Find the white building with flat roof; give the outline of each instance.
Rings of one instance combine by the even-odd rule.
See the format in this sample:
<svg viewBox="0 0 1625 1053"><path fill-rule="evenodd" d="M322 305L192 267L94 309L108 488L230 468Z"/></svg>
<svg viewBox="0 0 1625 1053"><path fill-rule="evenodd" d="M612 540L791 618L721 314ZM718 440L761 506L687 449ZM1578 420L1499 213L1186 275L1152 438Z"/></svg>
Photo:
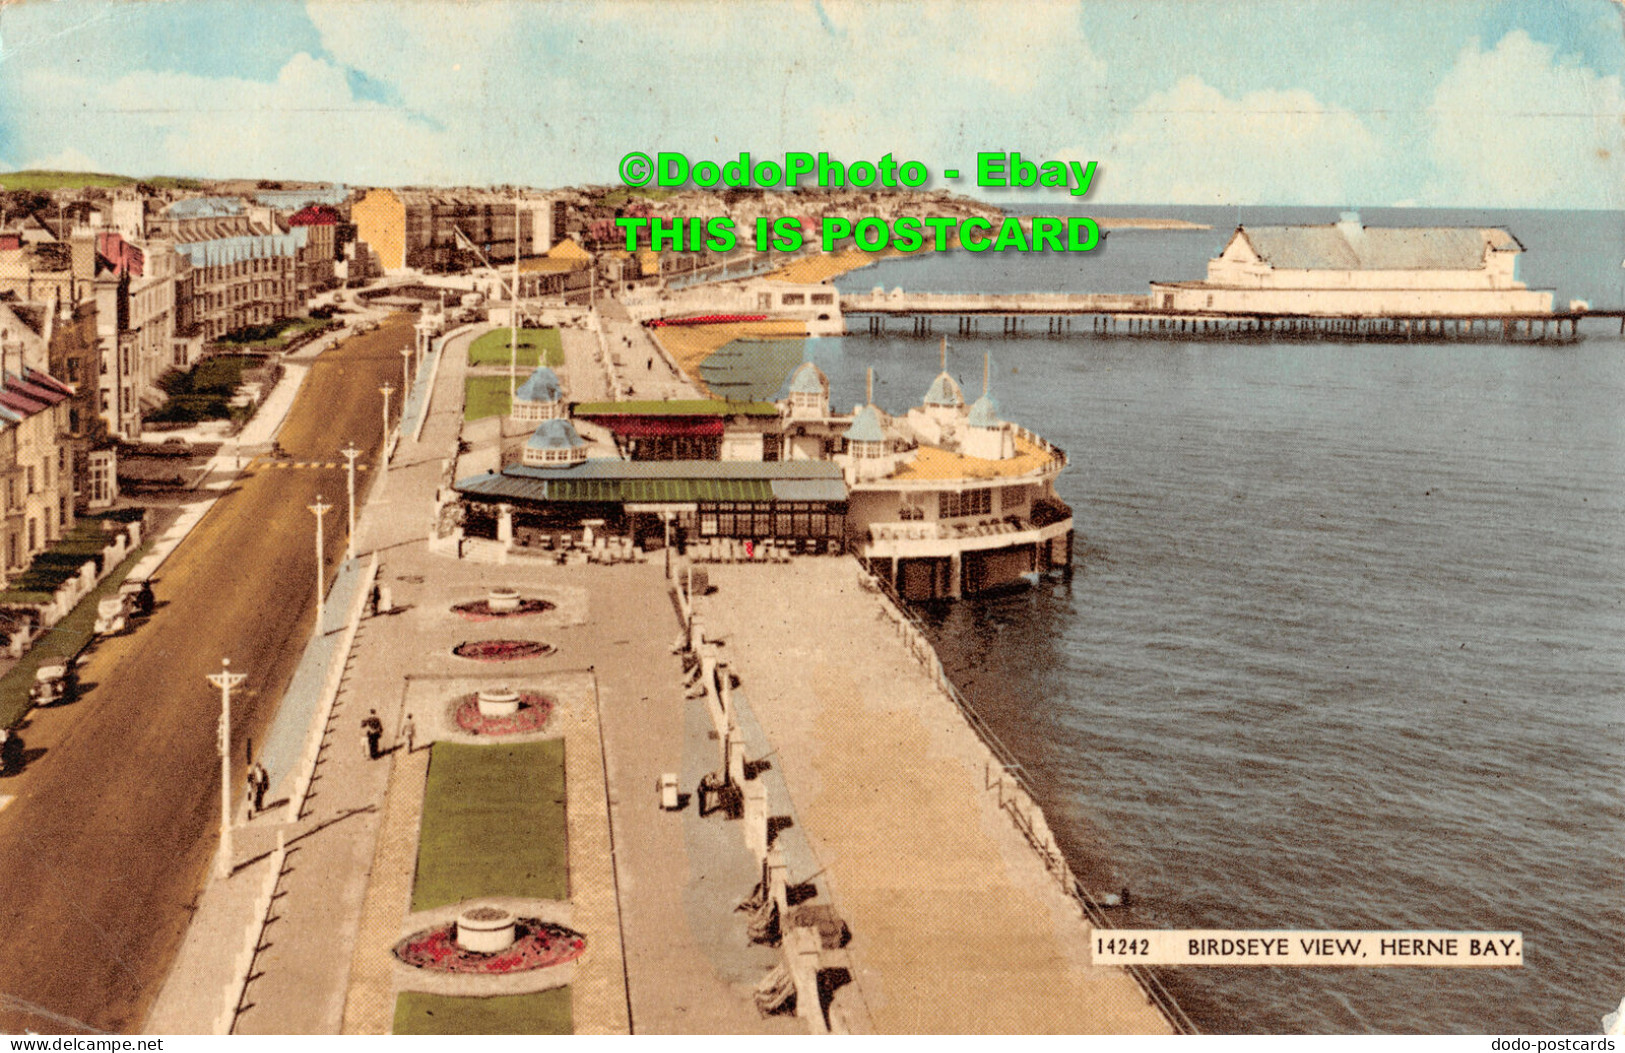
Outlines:
<svg viewBox="0 0 1625 1053"><path fill-rule="evenodd" d="M1325 225L1238 227L1220 255L1209 262L1205 281L1151 283L1153 309L1193 313L1354 317L1469 317L1550 314L1553 308L1553 291L1529 289L1518 277L1517 264L1524 247L1506 229L1467 227L1365 227L1356 213L1345 213L1337 223Z"/></svg>

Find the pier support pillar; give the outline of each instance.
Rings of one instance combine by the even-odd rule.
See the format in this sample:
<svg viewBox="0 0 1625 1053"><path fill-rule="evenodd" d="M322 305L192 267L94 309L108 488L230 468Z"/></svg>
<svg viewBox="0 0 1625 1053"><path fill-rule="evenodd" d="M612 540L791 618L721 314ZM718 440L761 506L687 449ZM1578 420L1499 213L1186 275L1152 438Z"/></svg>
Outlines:
<svg viewBox="0 0 1625 1053"><path fill-rule="evenodd" d="M961 599L963 584L963 563L961 554L955 553L950 555L948 582L948 599Z"/></svg>

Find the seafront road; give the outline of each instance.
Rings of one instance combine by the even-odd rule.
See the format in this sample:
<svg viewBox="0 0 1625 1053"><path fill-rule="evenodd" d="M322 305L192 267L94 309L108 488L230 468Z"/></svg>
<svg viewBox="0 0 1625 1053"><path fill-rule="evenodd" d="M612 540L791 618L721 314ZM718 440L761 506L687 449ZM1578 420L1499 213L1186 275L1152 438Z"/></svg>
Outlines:
<svg viewBox="0 0 1625 1053"><path fill-rule="evenodd" d="M256 461L159 569L155 585L158 609L144 625L95 646L81 672L85 693L70 706L34 711L22 732L31 757L24 772L5 781L14 799L0 818L0 1031L137 1030L170 965L215 852L218 816L217 691L205 679L226 658L249 679L233 696L234 794L239 790L248 742L260 742L313 625L315 579L314 518L307 509L319 493L333 508L324 521L328 577L343 553L345 474L338 450L350 441L365 450L360 464L375 464L382 428L380 384L401 379L399 348L412 342L411 316L396 316L372 333L354 337L316 359L278 436L291 461L340 466L271 470Z"/></svg>

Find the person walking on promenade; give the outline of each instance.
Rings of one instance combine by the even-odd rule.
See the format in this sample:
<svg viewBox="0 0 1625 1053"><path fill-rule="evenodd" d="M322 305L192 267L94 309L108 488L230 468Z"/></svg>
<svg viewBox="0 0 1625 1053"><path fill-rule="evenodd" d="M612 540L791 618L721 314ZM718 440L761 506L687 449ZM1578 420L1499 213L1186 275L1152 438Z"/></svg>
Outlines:
<svg viewBox="0 0 1625 1053"><path fill-rule="evenodd" d="M407 754L411 754L414 750L415 726L412 715L408 712L399 732L399 739L404 742Z"/></svg>
<svg viewBox="0 0 1625 1053"><path fill-rule="evenodd" d="M270 778L268 772L260 761L256 761L251 770L250 777L252 781L253 806L251 816L264 811L265 807L265 798L270 785Z"/></svg>
<svg viewBox="0 0 1625 1053"><path fill-rule="evenodd" d="M362 720L361 726L367 738L369 759L376 759L380 756L379 746L383 733L383 726L376 713L375 709L369 711L369 716Z"/></svg>

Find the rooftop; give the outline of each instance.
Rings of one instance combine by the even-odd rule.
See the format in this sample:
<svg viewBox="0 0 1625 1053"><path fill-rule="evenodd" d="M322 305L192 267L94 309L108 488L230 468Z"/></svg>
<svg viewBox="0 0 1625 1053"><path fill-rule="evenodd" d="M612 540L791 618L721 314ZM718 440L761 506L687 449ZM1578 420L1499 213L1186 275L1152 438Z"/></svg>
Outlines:
<svg viewBox="0 0 1625 1053"><path fill-rule="evenodd" d="M296 227L288 234L246 235L176 245L177 252L187 256L194 267L203 267L228 265L252 259L292 256L308 243L308 227Z"/></svg>
<svg viewBox="0 0 1625 1053"><path fill-rule="evenodd" d="M574 415L582 417L639 416L779 416L779 410L773 403L764 401L740 401L723 399L675 400L635 400L604 402L582 402L573 407Z"/></svg>
<svg viewBox="0 0 1625 1053"><path fill-rule="evenodd" d="M515 399L533 402L554 402L562 399L563 393L558 377L551 368L538 367L515 392Z"/></svg>
<svg viewBox="0 0 1625 1053"><path fill-rule="evenodd" d="M584 447L586 444L569 421L560 419L544 420L525 443L526 448L541 450L566 450Z"/></svg>
<svg viewBox="0 0 1625 1053"><path fill-rule="evenodd" d="M973 403L970 409L967 422L970 426L981 427L996 427L1001 423L998 402L989 395L984 394Z"/></svg>
<svg viewBox="0 0 1625 1053"><path fill-rule="evenodd" d="M244 204L240 199L227 197L199 197L179 200L169 205L165 210L166 215L175 219L214 218L239 215L244 212Z"/></svg>
<svg viewBox="0 0 1625 1053"><path fill-rule="evenodd" d="M959 406L964 404L963 394L959 384L946 372L942 372L935 378L924 399L925 406Z"/></svg>
<svg viewBox="0 0 1625 1053"><path fill-rule="evenodd" d="M1018 432L1015 437L1016 456L1001 461L972 457L935 447L921 446L912 459L900 465L888 478L899 480L944 480L1009 478L1036 473L1050 463L1054 455Z"/></svg>
<svg viewBox="0 0 1625 1053"><path fill-rule="evenodd" d="M1243 238L1262 260L1280 269L1383 270L1479 270L1485 265L1486 250L1521 252L1523 248L1506 229L1434 227L1390 228L1363 227L1349 222L1328 225L1239 227L1233 238Z"/></svg>
<svg viewBox="0 0 1625 1053"><path fill-rule="evenodd" d="M649 502L740 501L844 501L847 497L840 466L828 461L757 462L753 461L625 461L598 457L570 467L548 468L508 465L500 472L460 479L454 486L458 492L478 497L540 501Z"/></svg>
<svg viewBox="0 0 1625 1053"><path fill-rule="evenodd" d="M878 410L872 404L864 407L854 416L851 426L842 434L844 438L850 441L867 442L884 442L886 437L880 421Z"/></svg>

